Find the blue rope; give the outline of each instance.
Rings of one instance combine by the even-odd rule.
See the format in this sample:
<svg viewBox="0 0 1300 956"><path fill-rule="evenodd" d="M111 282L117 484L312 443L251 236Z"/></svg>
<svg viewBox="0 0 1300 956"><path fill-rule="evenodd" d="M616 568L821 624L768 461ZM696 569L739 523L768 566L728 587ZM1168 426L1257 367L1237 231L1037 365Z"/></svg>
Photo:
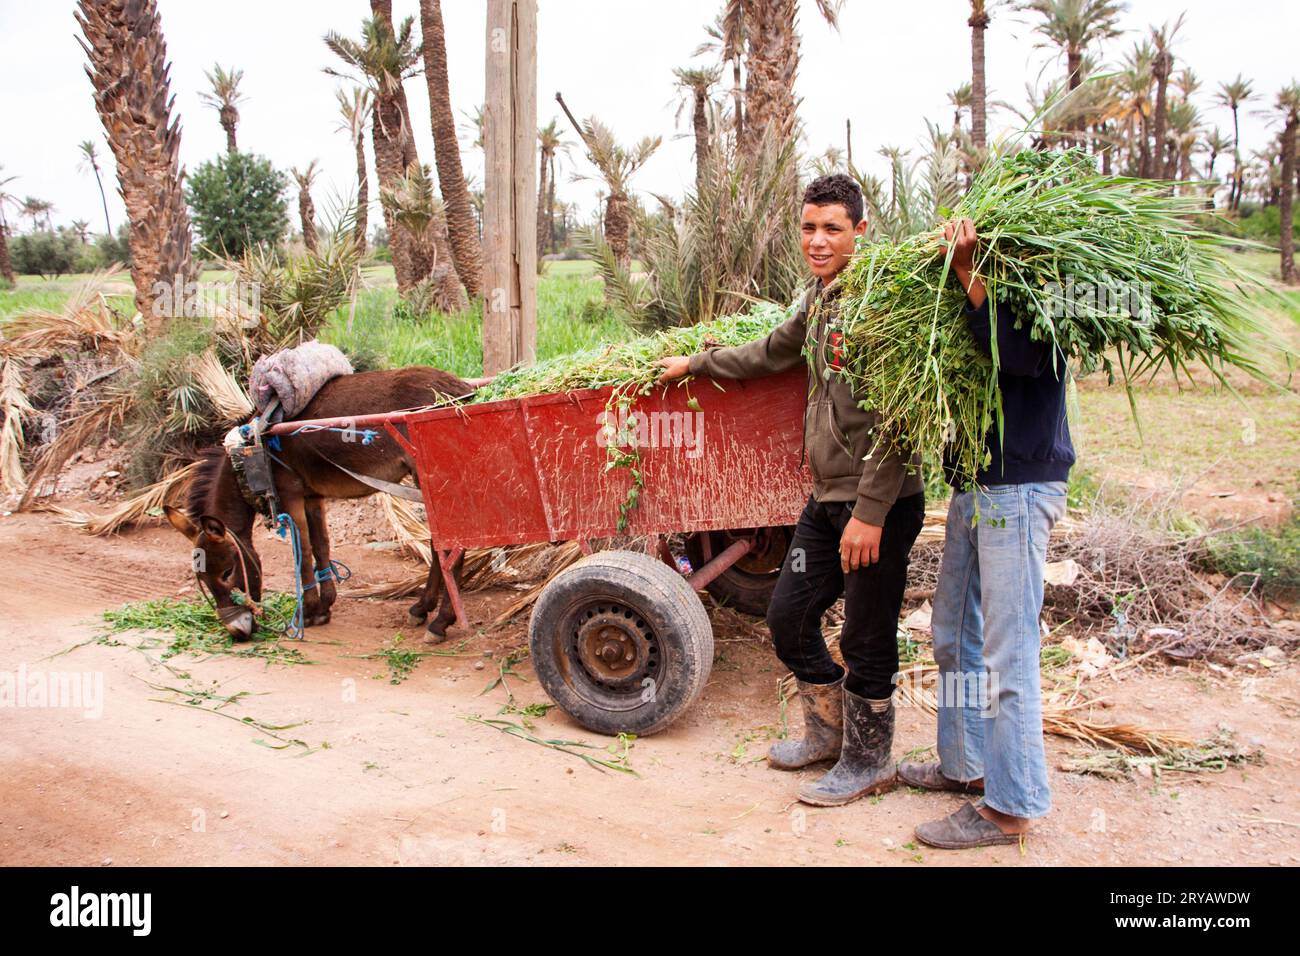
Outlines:
<svg viewBox="0 0 1300 956"><path fill-rule="evenodd" d="M322 431L328 431L343 434L360 435L363 445L369 446L378 436L378 431L371 429L363 429L359 431L354 428L347 429L328 426L304 425L289 434L295 436L302 434L310 434Z"/></svg>
<svg viewBox="0 0 1300 956"><path fill-rule="evenodd" d="M286 538L290 541L293 559L293 575L295 587L295 610L288 631L290 636L299 639L305 638L304 612L305 592L318 587L319 583L331 580L341 583L350 579L352 572L344 563L332 559L327 567L315 570L313 581L306 586L302 584L300 571L303 557L301 542L296 524L287 513L279 513L276 518L276 532L282 538Z"/></svg>
<svg viewBox="0 0 1300 956"><path fill-rule="evenodd" d="M341 583L350 579L352 573L346 565L339 561L331 559L328 567L315 571L315 579L318 583L332 580Z"/></svg>
<svg viewBox="0 0 1300 956"><path fill-rule="evenodd" d="M290 548L294 554L294 617L289 624L289 636L301 640L305 635L305 629L303 625L303 577L301 569L303 565L303 543L298 536L298 527L290 516L281 511L276 517L276 534L289 539ZM316 588L316 581L312 581L312 588Z"/></svg>

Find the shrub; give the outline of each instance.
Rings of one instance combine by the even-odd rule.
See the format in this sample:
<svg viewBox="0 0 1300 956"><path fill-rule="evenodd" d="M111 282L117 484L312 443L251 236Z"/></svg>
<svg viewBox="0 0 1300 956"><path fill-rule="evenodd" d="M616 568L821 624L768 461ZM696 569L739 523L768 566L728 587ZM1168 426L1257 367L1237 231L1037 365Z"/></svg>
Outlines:
<svg viewBox="0 0 1300 956"><path fill-rule="evenodd" d="M57 232L42 230L15 237L10 244L11 262L16 273L28 275L40 275L46 277L56 277L76 271L78 260L82 252L80 239L68 229L62 229Z"/></svg>
<svg viewBox="0 0 1300 956"><path fill-rule="evenodd" d="M248 248L262 244L278 244L288 227L287 204L284 194L288 184L287 176L274 168L267 158L241 153L226 153L216 159L200 164L190 177L186 189L186 199L191 208L194 224L205 246L215 254L237 258Z"/></svg>

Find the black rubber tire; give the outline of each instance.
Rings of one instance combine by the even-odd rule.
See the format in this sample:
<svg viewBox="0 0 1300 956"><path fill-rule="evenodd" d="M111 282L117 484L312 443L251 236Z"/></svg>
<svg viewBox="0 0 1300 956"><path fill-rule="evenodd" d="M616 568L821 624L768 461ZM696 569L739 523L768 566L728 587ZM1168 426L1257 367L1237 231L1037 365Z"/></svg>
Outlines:
<svg viewBox="0 0 1300 956"><path fill-rule="evenodd" d="M769 533L775 536L767 554L744 559L726 570L704 589L720 603L747 614L762 617L766 615L787 548L794 535L794 526L767 528ZM711 531L692 534L686 540L685 550L693 569L698 570L705 562L703 544L704 535L711 535L711 553L714 557L728 546L740 532ZM761 570L750 567L757 561L761 566Z"/></svg>
<svg viewBox="0 0 1300 956"><path fill-rule="evenodd" d="M561 709L588 730L612 736L623 733L645 736L666 728L696 701L708 680L713 658L713 633L704 605L680 573L646 554L627 551L604 551L585 557L563 571L541 591L531 616L529 633L532 662L540 684ZM624 674L601 675L584 661L579 646L585 625L592 636L596 621L611 622L601 634L616 632L627 635L618 646L636 649L636 657Z"/></svg>

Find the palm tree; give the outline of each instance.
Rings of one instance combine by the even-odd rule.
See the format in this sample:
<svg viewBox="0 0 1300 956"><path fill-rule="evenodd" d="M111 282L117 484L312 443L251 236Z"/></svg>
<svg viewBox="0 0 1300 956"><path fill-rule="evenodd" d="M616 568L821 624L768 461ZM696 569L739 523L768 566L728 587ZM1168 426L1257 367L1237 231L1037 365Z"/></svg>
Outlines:
<svg viewBox="0 0 1300 956"><path fill-rule="evenodd" d="M987 97L985 59L985 35L991 19L988 13L986 0L971 0L971 14L967 22L971 29L972 69L971 92L971 139L976 152L981 153L987 148Z"/></svg>
<svg viewBox="0 0 1300 956"><path fill-rule="evenodd" d="M411 237L412 259L420 276L407 299L414 302L422 298L426 304L429 298L415 294L424 289L433 292L432 304L443 312L452 313L462 311L467 304L460 280L453 266L443 203L434 196L428 167L417 163L392 184L380 188L380 201L387 214L404 228Z"/></svg>
<svg viewBox="0 0 1300 956"><path fill-rule="evenodd" d="M629 149L618 144L610 128L592 116L579 126L561 98L562 107L587 147L589 160L595 165L608 190L604 205L604 236L617 263L624 271L630 267L630 233L631 217L629 193L631 176L651 157L661 144L661 137L645 137ZM575 178L593 178L588 176L579 176Z"/></svg>
<svg viewBox="0 0 1300 956"><path fill-rule="evenodd" d="M741 142L745 153L752 155L758 151L763 137L771 135L780 143L793 135L797 118L794 88L798 66L800 38L797 29L798 0L727 0L726 21L732 7L739 8L744 19L745 57L745 126ZM838 29L838 16L843 0L816 0L817 10L833 29Z"/></svg>
<svg viewBox="0 0 1300 956"><path fill-rule="evenodd" d="M354 86L346 91L341 88L336 91L342 121L338 128L348 133L353 143L356 156L358 186L356 212L353 231L354 239L360 252L364 255L367 245L369 192L366 156L364 146L366 125L370 118L372 103L370 90L360 86Z"/></svg>
<svg viewBox="0 0 1300 956"><path fill-rule="evenodd" d="M730 65L732 72L732 125L738 142L744 138L744 117L742 75L742 61L746 43L746 29L745 6L743 0L726 0L722 11L712 24L706 25L705 30L711 39L696 49L695 56L714 51L719 52L720 66Z"/></svg>
<svg viewBox="0 0 1300 956"><path fill-rule="evenodd" d="M1129 147L1128 165L1130 173L1143 177L1149 177L1151 160L1149 132L1152 77L1152 69L1155 53L1148 41L1136 44L1125 56L1119 78L1120 93L1124 103L1124 115ZM1132 146L1137 143L1136 156Z"/></svg>
<svg viewBox="0 0 1300 956"><path fill-rule="evenodd" d="M331 31L324 36L325 45L355 71L369 89L372 97L372 139L379 190L392 186L407 174L410 164L405 159L414 153L414 145L402 104L402 81L416 74L420 54L412 38L413 18L406 18L396 32L379 16L363 21L361 40L355 40ZM411 241L405 230L393 220L387 206L383 206L385 219L399 292L407 293L422 276L417 274L411 256ZM336 76L345 75L327 67L325 73Z"/></svg>
<svg viewBox="0 0 1300 956"><path fill-rule="evenodd" d="M19 206L18 200L7 189L9 183L13 182L18 177L14 176L0 176L0 276L10 285L16 284L16 279L13 270L7 242L8 236L8 224L4 213L5 205ZM4 168L0 166L0 173Z"/></svg>
<svg viewBox="0 0 1300 956"><path fill-rule="evenodd" d="M200 99L218 111L220 123L225 132L228 153L237 153L236 136L236 128L239 121L238 103L245 99L238 86L243 74L243 70L231 68L228 72L219 64L215 64L213 71L204 73L211 87L211 93L200 93Z"/></svg>
<svg viewBox="0 0 1300 956"><path fill-rule="evenodd" d="M179 165L180 123L172 118L166 50L155 0L80 0L76 16L86 40L80 42L90 61L87 71L94 90L94 100L115 159L120 190L127 213L132 276L137 307L151 331L157 332L166 316L154 309L155 282L193 279L190 220L183 193L184 174Z"/></svg>
<svg viewBox="0 0 1300 956"><path fill-rule="evenodd" d="M457 274L471 299L480 295L482 286L482 250L477 234L471 200L462 167L460 151L450 99L445 36L440 0L420 0L422 48L430 105L431 121L439 186L445 208L451 252Z"/></svg>
<svg viewBox="0 0 1300 956"><path fill-rule="evenodd" d="M689 101L692 111L692 124L695 148L696 181L698 189L708 163L712 138L709 119L710 107L710 90L720 79L721 67L706 68L675 68L674 73L678 86L685 94L678 112L678 116Z"/></svg>
<svg viewBox="0 0 1300 956"><path fill-rule="evenodd" d="M1279 201L1280 225L1281 277L1284 282L1291 285L1300 285L1300 277L1296 273L1293 226L1294 206L1294 190L1297 174L1296 156L1297 148L1297 134L1300 127L1300 85L1294 82L1278 94L1276 105L1282 115L1284 127L1281 137L1281 175Z"/></svg>
<svg viewBox="0 0 1300 956"><path fill-rule="evenodd" d="M307 249L312 252L317 251L318 239L315 224L315 208L310 194L310 190L318 173L317 160L313 159L302 172L295 167L291 171L293 176L299 187L298 202L303 240Z"/></svg>
<svg viewBox="0 0 1300 956"><path fill-rule="evenodd" d="M1181 100L1174 103L1169 109L1167 137L1169 142L1169 152L1165 179L1177 179L1185 183L1192 179L1192 154L1199 142L1202 125L1199 111L1188 100Z"/></svg>
<svg viewBox="0 0 1300 956"><path fill-rule="evenodd" d="M1218 156L1228 151L1233 145L1232 141L1216 126L1210 133L1204 136L1204 146L1209 155L1206 170L1206 180L1213 184L1210 188L1209 193L1210 207L1213 208L1214 193L1218 186L1215 168Z"/></svg>
<svg viewBox="0 0 1300 956"><path fill-rule="evenodd" d="M1172 159L1162 162L1167 150L1166 135L1169 120L1167 97L1168 84L1172 75L1174 57L1171 51L1172 41L1184 22L1181 15L1173 25L1166 24L1158 29L1152 27L1151 36L1155 51L1155 58L1152 71L1156 84L1156 100L1153 135L1153 145L1155 160L1151 174L1153 178L1174 179L1176 172L1172 165Z"/></svg>
<svg viewBox="0 0 1300 956"><path fill-rule="evenodd" d="M568 149L568 143L562 139L557 121L554 117L548 125L537 130L540 152L537 235L539 261L548 246L554 249L554 220L556 159L557 153Z"/></svg>
<svg viewBox="0 0 1300 956"><path fill-rule="evenodd" d="M1020 0L1017 7L1020 11L1036 14L1042 19L1034 27L1046 40L1040 45L1057 47L1065 57L1067 66L1066 89L1071 93L1078 88L1083 78L1083 57L1086 50L1096 42L1121 35L1117 20L1127 5L1121 0Z"/></svg>
<svg viewBox="0 0 1300 956"><path fill-rule="evenodd" d="M948 92L947 97L948 104L954 109L953 130L958 133L962 128L961 118L963 114L969 111L972 105L973 89L971 83L963 83L955 89Z"/></svg>
<svg viewBox="0 0 1300 956"><path fill-rule="evenodd" d="M47 230L51 228L51 214L54 209L53 203L36 197L28 196L22 201L20 210L21 214L30 218L32 231L36 231L43 220Z"/></svg>
<svg viewBox="0 0 1300 956"><path fill-rule="evenodd" d="M1234 163L1229 201L1229 210L1236 212L1240 206L1243 180L1239 132L1239 111L1241 106L1256 96L1251 82L1239 74L1234 80L1221 84L1215 96L1215 102L1230 109L1233 117L1233 147Z"/></svg>
<svg viewBox="0 0 1300 956"><path fill-rule="evenodd" d="M88 139L80 143L78 147L83 157L78 167L84 170L89 169L95 177L101 196L105 218L106 233L111 236L112 230L107 207L106 198L101 176L96 145L93 140Z"/></svg>

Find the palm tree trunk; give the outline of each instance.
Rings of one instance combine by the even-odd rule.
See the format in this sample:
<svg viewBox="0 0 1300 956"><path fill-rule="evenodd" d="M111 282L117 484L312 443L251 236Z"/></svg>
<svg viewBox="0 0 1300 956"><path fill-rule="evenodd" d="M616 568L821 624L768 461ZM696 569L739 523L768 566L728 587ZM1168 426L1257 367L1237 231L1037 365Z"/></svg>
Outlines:
<svg viewBox="0 0 1300 956"><path fill-rule="evenodd" d="M364 147L364 128L357 130L355 145L358 183L357 206L353 235L359 251L364 254L367 248L368 216L368 178L367 165Z"/></svg>
<svg viewBox="0 0 1300 956"><path fill-rule="evenodd" d="M972 142L976 150L982 151L986 148L987 126L985 51L985 36L990 19L982 10L973 14L968 21L971 31L972 67L971 105L972 121Z"/></svg>
<svg viewBox="0 0 1300 956"><path fill-rule="evenodd" d="M182 290L158 300L155 283L190 282L193 278L190 220L183 193L183 174L179 165L180 125L172 120L166 48L154 0L80 0L76 16L86 40L81 45L90 61L87 71L94 90L94 100L116 161L120 189L128 215L131 268L136 304L150 332L157 334L175 309Z"/></svg>
<svg viewBox="0 0 1300 956"><path fill-rule="evenodd" d="M444 27L439 0L420 0L420 13L425 73L429 93L431 120L439 185L445 208L452 256L456 271L470 298L480 296L482 287L482 255L469 194L462 168L459 145L450 101Z"/></svg>
<svg viewBox="0 0 1300 956"><path fill-rule="evenodd" d="M17 283L13 270L7 243L7 224L0 223L0 276L11 285Z"/></svg>
<svg viewBox="0 0 1300 956"><path fill-rule="evenodd" d="M381 190L393 183L403 175L403 167L400 142L398 138L401 121L400 108L393 96L382 91L376 91L372 120L372 139L378 184ZM385 205L383 211L397 286L400 294L406 294L414 284L410 254L411 240L406 229Z"/></svg>
<svg viewBox="0 0 1300 956"><path fill-rule="evenodd" d="M318 238L314 221L315 213L314 206L309 190L306 185L300 185L298 201L301 225L304 243L309 252L316 252L318 245Z"/></svg>
<svg viewBox="0 0 1300 956"><path fill-rule="evenodd" d="M618 194L612 192L607 198L605 206L604 235L616 260L622 269L628 270L631 264L630 247L630 226L627 210L627 199Z"/></svg>
<svg viewBox="0 0 1300 956"><path fill-rule="evenodd" d="M1150 173L1150 178L1170 178L1166 159L1167 147L1165 140L1167 125L1167 88L1171 57L1165 53L1157 53L1153 67L1153 71L1157 86L1152 147L1154 158L1153 168Z"/></svg>
<svg viewBox="0 0 1300 956"><path fill-rule="evenodd" d="M704 176L708 165L711 141L708 127L707 108L707 89L697 86L694 90L693 129L695 144L696 179L697 192L701 191Z"/></svg>
<svg viewBox="0 0 1300 956"><path fill-rule="evenodd" d="M236 140L236 112L232 107L224 106L219 112L219 120L224 130L227 142L227 149L230 154L238 152Z"/></svg>
<svg viewBox="0 0 1300 956"><path fill-rule="evenodd" d="M539 181L536 224L537 254L540 269L541 260L546 251L548 220L546 198L548 194L548 182L549 150L544 147L540 150Z"/></svg>
<svg viewBox="0 0 1300 956"><path fill-rule="evenodd" d="M112 230L107 207L106 196L101 177L99 168L97 164L92 164L92 170L95 176L99 190L101 194L101 200L105 217L107 235L112 236Z"/></svg>
<svg viewBox="0 0 1300 956"><path fill-rule="evenodd" d="M1297 111L1293 109L1288 113L1281 144L1281 188L1279 192L1281 270L1281 279L1290 286L1300 284L1300 278L1296 273L1293 225L1294 206L1292 184L1297 179L1296 156L1298 117Z"/></svg>
<svg viewBox="0 0 1300 956"><path fill-rule="evenodd" d="M1235 104L1232 108L1234 137L1234 159L1233 176L1229 200L1229 209L1234 212L1239 209L1241 188L1242 184L1241 160L1239 142L1239 125L1238 108Z"/></svg>
<svg viewBox="0 0 1300 956"><path fill-rule="evenodd" d="M1140 116L1139 137L1140 154L1139 163L1139 178L1152 178L1152 157L1149 133L1150 125L1149 119L1143 111Z"/></svg>
<svg viewBox="0 0 1300 956"><path fill-rule="evenodd" d="M550 157L550 172L548 181L547 210L547 234L549 238L549 244L550 252L556 252L556 234L554 217L555 213L555 183L556 179L555 160L555 155L553 151Z"/></svg>
<svg viewBox="0 0 1300 956"><path fill-rule="evenodd" d="M793 131L795 120L794 83L798 65L799 43L795 22L797 11L797 0L753 0L746 6L746 16L752 19L747 26L746 71L746 153L754 156L764 135L772 135L776 142L784 143Z"/></svg>

